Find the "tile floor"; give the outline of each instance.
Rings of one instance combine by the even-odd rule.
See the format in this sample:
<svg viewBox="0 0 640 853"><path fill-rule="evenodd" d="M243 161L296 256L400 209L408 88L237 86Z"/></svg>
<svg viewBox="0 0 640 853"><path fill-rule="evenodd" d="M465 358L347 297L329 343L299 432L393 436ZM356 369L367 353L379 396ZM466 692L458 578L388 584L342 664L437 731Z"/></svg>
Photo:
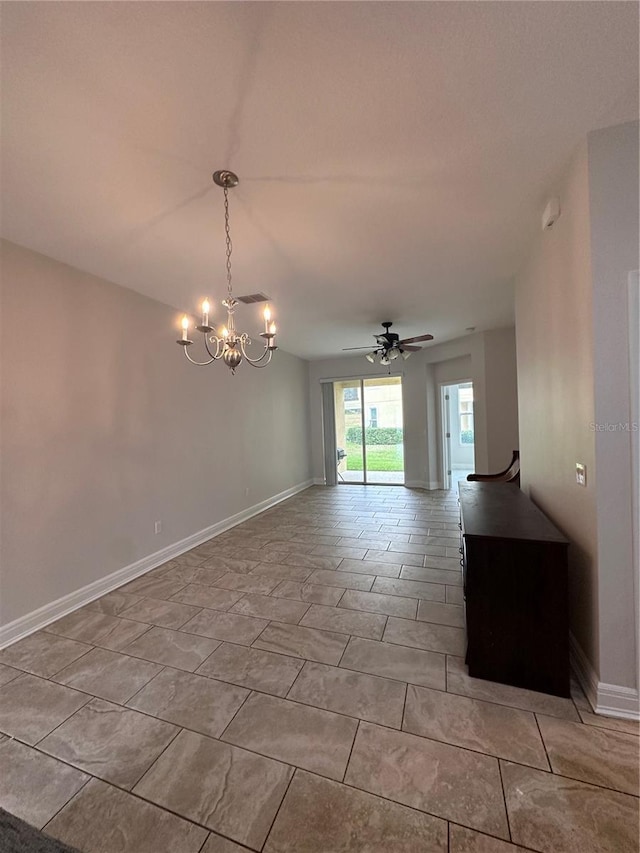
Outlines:
<svg viewBox="0 0 640 853"><path fill-rule="evenodd" d="M464 663L465 639L459 567L456 493L345 485L330 489L315 487L200 546L0 652L0 806L80 850L95 853L345 853L461 853L630 853L638 850L638 724L594 715L577 685L571 700L469 678Z"/></svg>

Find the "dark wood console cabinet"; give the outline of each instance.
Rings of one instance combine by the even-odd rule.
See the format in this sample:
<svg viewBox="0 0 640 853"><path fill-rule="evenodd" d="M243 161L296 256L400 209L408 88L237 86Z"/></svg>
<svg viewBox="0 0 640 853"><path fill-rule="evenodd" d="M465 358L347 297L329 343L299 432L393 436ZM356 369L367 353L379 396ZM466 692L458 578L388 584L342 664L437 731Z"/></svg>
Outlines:
<svg viewBox="0 0 640 853"><path fill-rule="evenodd" d="M568 601L567 540L515 484L467 482L459 484L461 515L463 581L468 646L466 661L471 676L565 697L569 696Z"/></svg>

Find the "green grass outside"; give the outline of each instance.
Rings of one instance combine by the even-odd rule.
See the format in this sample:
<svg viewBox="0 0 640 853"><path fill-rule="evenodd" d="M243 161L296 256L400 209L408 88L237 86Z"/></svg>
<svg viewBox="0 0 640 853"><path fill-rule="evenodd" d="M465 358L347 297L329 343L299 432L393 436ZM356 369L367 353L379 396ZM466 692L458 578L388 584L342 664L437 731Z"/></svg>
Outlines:
<svg viewBox="0 0 640 853"><path fill-rule="evenodd" d="M367 471L384 471L399 472L403 471L403 444L395 445L373 445L366 447ZM363 459L362 448L356 445L347 444L345 448L347 453L347 471L363 471Z"/></svg>

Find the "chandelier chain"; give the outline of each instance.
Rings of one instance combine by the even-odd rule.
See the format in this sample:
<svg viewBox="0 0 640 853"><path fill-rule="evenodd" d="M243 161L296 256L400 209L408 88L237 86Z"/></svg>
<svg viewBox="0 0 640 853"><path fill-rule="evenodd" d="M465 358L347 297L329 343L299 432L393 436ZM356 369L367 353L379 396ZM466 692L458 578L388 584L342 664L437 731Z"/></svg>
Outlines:
<svg viewBox="0 0 640 853"><path fill-rule="evenodd" d="M232 282L231 265L232 243L230 233L229 216L228 187L224 185L224 199L225 221L226 249L226 267L227 277L228 295L232 296Z"/></svg>

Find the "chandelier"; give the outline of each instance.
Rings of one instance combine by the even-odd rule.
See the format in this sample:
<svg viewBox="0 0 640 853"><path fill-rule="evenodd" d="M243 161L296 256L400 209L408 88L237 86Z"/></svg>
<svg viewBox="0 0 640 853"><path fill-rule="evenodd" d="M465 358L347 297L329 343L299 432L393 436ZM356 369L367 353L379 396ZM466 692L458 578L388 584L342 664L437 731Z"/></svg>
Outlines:
<svg viewBox="0 0 640 853"><path fill-rule="evenodd" d="M220 330L220 334L216 335L210 323L210 304L207 298L202 303L202 322L194 328L203 334L204 347L209 357L204 361L196 361L190 355L188 349L194 342L188 338L189 320L187 314L182 317L182 338L176 342L182 346L185 354L190 362L199 366L205 366L221 359L230 368L232 375L243 359L255 367L265 367L271 360L273 353L277 348L275 342L276 326L272 319L270 307L266 306L263 313L264 321L264 330L260 335L264 342L263 351L258 357L253 358L248 355L247 348L253 342L247 333L240 333L235 329L234 311L238 301L232 296L232 282L231 265L232 243L230 234L229 215L228 190L238 185L239 179L232 171L220 170L213 174L214 183L223 188L226 244L226 263L227 297L221 303L227 310L227 323Z"/></svg>

